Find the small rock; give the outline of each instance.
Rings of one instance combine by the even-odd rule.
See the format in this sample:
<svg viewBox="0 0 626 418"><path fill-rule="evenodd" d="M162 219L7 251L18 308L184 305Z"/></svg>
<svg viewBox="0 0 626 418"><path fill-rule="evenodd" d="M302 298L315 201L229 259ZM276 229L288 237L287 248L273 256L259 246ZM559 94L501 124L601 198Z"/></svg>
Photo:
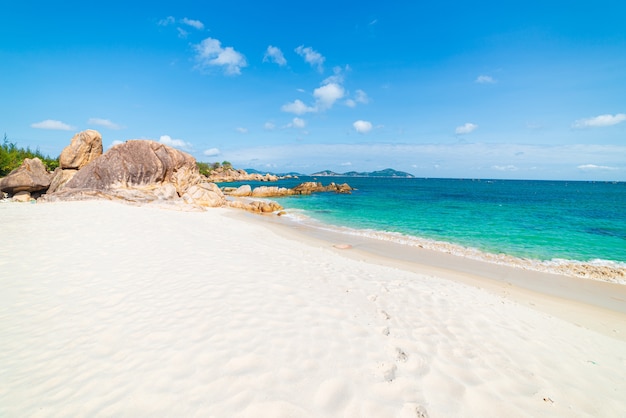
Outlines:
<svg viewBox="0 0 626 418"><path fill-rule="evenodd" d="M17 193L13 196L12 200L16 202L29 202L31 199L31 195L29 192L25 191L22 191Z"/></svg>

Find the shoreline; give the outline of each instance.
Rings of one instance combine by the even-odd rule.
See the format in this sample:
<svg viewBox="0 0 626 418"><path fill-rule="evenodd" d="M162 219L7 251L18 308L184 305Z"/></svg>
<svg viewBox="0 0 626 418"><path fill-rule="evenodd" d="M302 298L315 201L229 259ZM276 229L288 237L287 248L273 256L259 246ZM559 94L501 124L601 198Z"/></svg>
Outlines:
<svg viewBox="0 0 626 418"><path fill-rule="evenodd" d="M286 238L317 247L331 248L343 256L356 260L454 280L492 293L499 296L558 317L578 326L582 326L611 337L626 341L626 288L624 284L588 278L584 278L523 268L522 266L497 263L433 249L412 246L362 235L346 233L338 229L320 228L282 216L278 217L238 212L234 211L227 216L261 222ZM603 318L598 320L598 314Z"/></svg>
<svg viewBox="0 0 626 418"><path fill-rule="evenodd" d="M464 246L450 242L434 240L400 233L369 229L358 229L324 223L305 214L293 216L288 213L284 217L295 223L314 229L369 239L377 241L393 243L399 245L421 248L440 253L444 253L478 261L539 272L611 283L626 285L626 262L620 262L608 260L599 260L585 261L561 259L544 260L518 257L514 255L487 252L476 248ZM297 212L306 212L297 208ZM285 208L286 212L294 209Z"/></svg>

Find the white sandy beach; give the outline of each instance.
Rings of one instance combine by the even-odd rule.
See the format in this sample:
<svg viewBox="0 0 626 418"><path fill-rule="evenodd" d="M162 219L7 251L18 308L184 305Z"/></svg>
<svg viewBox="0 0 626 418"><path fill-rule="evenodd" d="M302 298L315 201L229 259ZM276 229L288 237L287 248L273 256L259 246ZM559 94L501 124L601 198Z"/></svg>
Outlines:
<svg viewBox="0 0 626 418"><path fill-rule="evenodd" d="M99 201L38 204L0 203L0 417L186 416L190 417L626 417L626 314L601 298L622 307L624 290L589 281L599 295L595 306L527 289L508 292L477 275L433 266L421 269L403 262L364 256L357 248L339 249L327 242L282 232L262 217L241 216L228 209L212 209L206 212L180 212ZM541 277L531 272L518 272L522 276Z"/></svg>

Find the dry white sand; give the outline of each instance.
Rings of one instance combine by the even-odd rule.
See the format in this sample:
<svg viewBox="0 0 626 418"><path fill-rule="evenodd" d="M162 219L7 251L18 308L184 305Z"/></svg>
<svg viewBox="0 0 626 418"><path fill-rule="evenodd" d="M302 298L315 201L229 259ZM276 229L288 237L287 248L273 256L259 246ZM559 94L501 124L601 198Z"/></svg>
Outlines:
<svg viewBox="0 0 626 418"><path fill-rule="evenodd" d="M276 232L260 218L248 221L223 208L201 213L177 212L105 202L74 202L49 204L0 204L0 417L80 416L331 417L550 417L620 417L626 412L626 342L552 315L499 294L438 275L345 257L356 249L298 241ZM608 319L598 312L598 323Z"/></svg>

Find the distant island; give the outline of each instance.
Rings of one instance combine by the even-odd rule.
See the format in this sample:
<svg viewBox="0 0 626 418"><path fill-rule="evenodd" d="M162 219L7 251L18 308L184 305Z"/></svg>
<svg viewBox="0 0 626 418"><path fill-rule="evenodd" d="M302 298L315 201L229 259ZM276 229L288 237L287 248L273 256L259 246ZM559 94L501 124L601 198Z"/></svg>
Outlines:
<svg viewBox="0 0 626 418"><path fill-rule="evenodd" d="M343 173L337 173L330 170L325 170L311 174L305 174L297 172L281 173L270 173L250 168L246 168L244 171L248 174L257 175L273 175L284 178L296 178L304 176L315 177L375 177L398 178L415 178L415 176L409 173L388 168L383 170L368 172L358 172L354 171Z"/></svg>
<svg viewBox="0 0 626 418"><path fill-rule="evenodd" d="M343 173L338 173L328 170L326 170L312 174L310 176L316 176L320 177L324 176L331 177L378 177L401 178L415 178L412 174L405 172L389 168L377 171L369 172L358 172L354 171Z"/></svg>

